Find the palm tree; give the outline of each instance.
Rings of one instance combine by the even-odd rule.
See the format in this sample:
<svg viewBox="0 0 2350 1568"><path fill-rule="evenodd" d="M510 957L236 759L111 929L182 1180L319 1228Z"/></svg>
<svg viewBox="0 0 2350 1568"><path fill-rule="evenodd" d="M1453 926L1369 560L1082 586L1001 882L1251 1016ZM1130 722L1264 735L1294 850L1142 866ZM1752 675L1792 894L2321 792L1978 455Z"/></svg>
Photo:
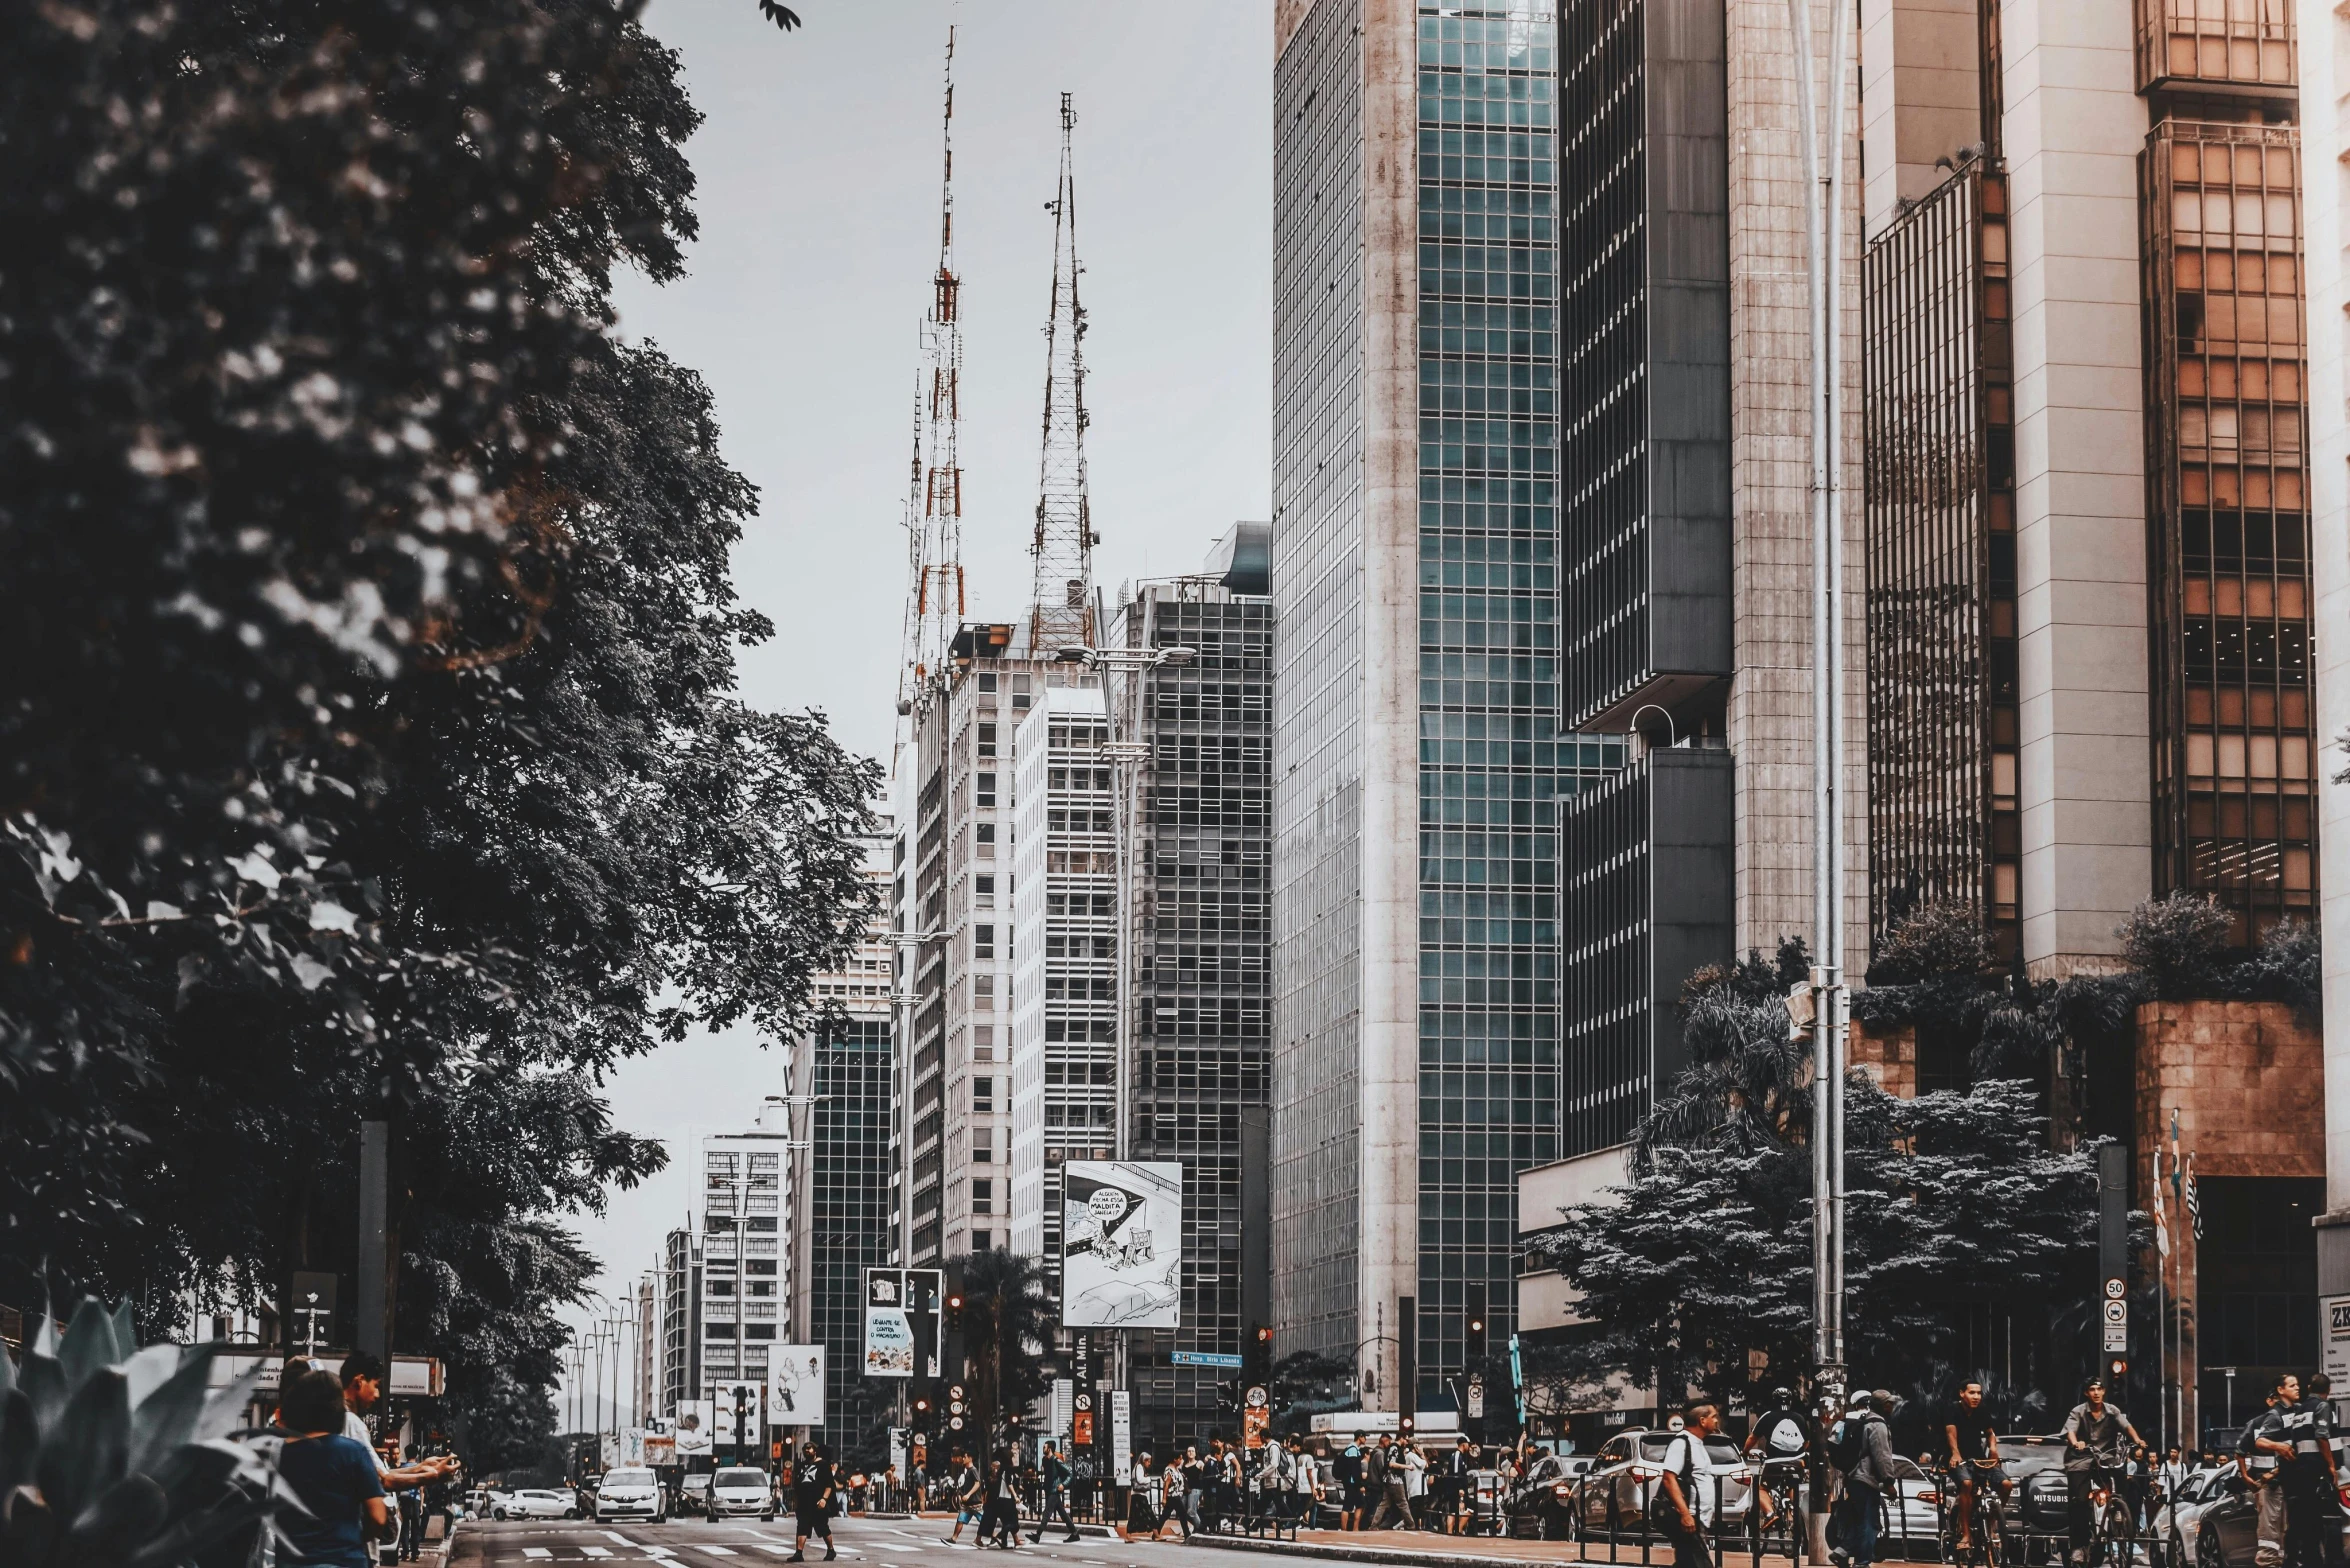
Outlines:
<svg viewBox="0 0 2350 1568"><path fill-rule="evenodd" d="M1048 1288L1049 1276L1038 1258L993 1248L949 1260L948 1269L960 1271L963 1327L969 1399L977 1432L990 1447L1003 1422L1022 1413L1051 1387L1044 1356L1055 1335L1057 1313Z"/></svg>

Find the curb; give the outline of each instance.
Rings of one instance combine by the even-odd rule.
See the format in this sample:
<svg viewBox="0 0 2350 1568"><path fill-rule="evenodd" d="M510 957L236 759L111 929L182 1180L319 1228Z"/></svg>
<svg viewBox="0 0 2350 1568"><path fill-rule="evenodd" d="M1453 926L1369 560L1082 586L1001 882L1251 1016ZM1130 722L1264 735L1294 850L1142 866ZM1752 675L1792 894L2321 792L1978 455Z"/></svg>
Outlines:
<svg viewBox="0 0 2350 1568"><path fill-rule="evenodd" d="M1196 1532L1183 1544L1334 1560L1420 1566L1424 1568L1525 1568L1542 1563L1541 1559L1370 1546L1360 1547Z"/></svg>

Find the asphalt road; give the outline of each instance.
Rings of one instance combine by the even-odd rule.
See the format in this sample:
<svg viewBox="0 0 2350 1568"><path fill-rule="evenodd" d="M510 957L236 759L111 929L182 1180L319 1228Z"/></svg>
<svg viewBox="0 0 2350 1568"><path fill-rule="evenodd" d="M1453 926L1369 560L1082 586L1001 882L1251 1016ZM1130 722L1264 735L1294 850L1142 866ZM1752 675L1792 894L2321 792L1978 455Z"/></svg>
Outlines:
<svg viewBox="0 0 2350 1568"><path fill-rule="evenodd" d="M473 1521L460 1526L448 1568L573 1568L585 1564L663 1565L667 1568L765 1568L788 1557L793 1549L792 1526L788 1517L774 1521L685 1519L659 1524L598 1525L587 1521ZM841 1562L868 1568L979 1568L979 1550L972 1545L973 1528L966 1525L959 1545L943 1542L952 1518L935 1516L919 1520L835 1520L833 1527ZM1049 1560L1059 1568L1270 1568L1273 1560L1262 1554L1207 1546L1184 1547L1172 1534L1161 1543L1122 1543L1114 1536L1089 1535L1070 1545L1049 1533L1040 1547L1023 1542L1015 1554L990 1550L985 1562L1014 1557ZM821 1561L821 1542L810 1541L810 1561Z"/></svg>

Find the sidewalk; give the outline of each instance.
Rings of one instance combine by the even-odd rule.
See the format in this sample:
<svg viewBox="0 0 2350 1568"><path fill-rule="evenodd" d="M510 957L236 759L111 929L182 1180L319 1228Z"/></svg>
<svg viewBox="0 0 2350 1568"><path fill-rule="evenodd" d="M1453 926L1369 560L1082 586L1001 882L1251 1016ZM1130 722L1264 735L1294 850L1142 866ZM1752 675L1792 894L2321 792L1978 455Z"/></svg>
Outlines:
<svg viewBox="0 0 2350 1568"><path fill-rule="evenodd" d="M1408 1565L1412 1568L1525 1568L1529 1564L1608 1564L1604 1543L1595 1543L1587 1558L1582 1543L1473 1536L1451 1536L1411 1530L1357 1531L1305 1530L1292 1542L1233 1535L1200 1533L1193 1537L1193 1545L1345 1561ZM1654 1542L1648 1558L1651 1568L1671 1568L1672 1554L1669 1544ZM1639 1568L1643 1559L1636 1543L1619 1549L1617 1561L1624 1568ZM1752 1568L1755 1559L1741 1551L1732 1551L1725 1560L1725 1568ZM1784 1556L1766 1555L1760 1559L1761 1568L1797 1568Z"/></svg>

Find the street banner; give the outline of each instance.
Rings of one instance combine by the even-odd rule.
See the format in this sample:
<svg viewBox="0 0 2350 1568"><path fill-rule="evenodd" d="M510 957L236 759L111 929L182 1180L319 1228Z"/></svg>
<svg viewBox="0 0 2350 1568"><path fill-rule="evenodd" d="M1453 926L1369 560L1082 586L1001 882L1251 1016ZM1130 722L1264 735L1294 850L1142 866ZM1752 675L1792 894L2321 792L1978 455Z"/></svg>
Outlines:
<svg viewBox="0 0 2350 1568"><path fill-rule="evenodd" d="M771 1424L792 1428L809 1428L823 1425L827 1407L824 1345L778 1345L771 1354L768 1411Z"/></svg>
<svg viewBox="0 0 2350 1568"><path fill-rule="evenodd" d="M715 1433L714 1414L710 1401L693 1401L679 1404L674 1419L674 1447L678 1461L711 1454Z"/></svg>
<svg viewBox="0 0 2350 1568"><path fill-rule="evenodd" d="M1066 1327L1173 1328L1179 1326L1183 1168L1178 1162L1069 1161L1063 1165L1062 1324Z"/></svg>
<svg viewBox="0 0 2350 1568"><path fill-rule="evenodd" d="M655 1467L672 1467L680 1463L677 1448L676 1423L671 1418L655 1416L648 1418L643 1429L643 1455L645 1464Z"/></svg>
<svg viewBox="0 0 2350 1568"><path fill-rule="evenodd" d="M622 1461L621 1435L612 1431L599 1434L599 1448L601 1467L608 1470L617 1467Z"/></svg>
<svg viewBox="0 0 2350 1568"><path fill-rule="evenodd" d="M888 1444L889 1462L899 1479L901 1485L910 1484L910 1464L909 1429L893 1426L888 1429Z"/></svg>
<svg viewBox="0 0 2350 1568"><path fill-rule="evenodd" d="M863 1372L867 1377L912 1378L915 1370L915 1337L908 1308L906 1270L870 1267L865 1271L866 1301L863 1347Z"/></svg>
<svg viewBox="0 0 2350 1568"><path fill-rule="evenodd" d="M620 1464L627 1466L641 1466L647 1463L645 1433L642 1427L628 1427L622 1429L620 1436Z"/></svg>
<svg viewBox="0 0 2350 1568"><path fill-rule="evenodd" d="M1123 1488L1134 1484L1132 1442L1132 1408L1131 1391L1124 1389L1112 1389L1110 1393L1113 1484Z"/></svg>

